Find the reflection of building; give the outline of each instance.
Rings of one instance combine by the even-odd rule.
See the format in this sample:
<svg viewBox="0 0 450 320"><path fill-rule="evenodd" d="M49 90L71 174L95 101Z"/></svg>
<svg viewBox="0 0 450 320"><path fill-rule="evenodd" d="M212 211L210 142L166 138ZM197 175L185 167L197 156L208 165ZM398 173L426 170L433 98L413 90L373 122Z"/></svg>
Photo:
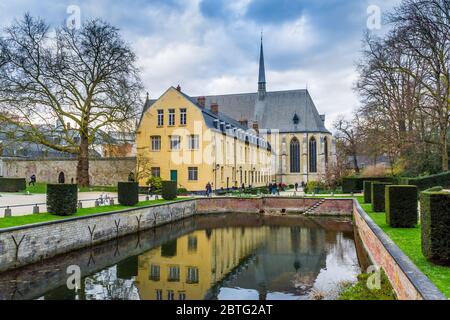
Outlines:
<svg viewBox="0 0 450 320"><path fill-rule="evenodd" d="M137 285L141 298L147 300L168 299L181 300L185 299L194 300L203 299L213 284L221 280L228 274L263 243L269 230L268 228L245 229L241 228L227 228L225 229L203 230L178 238L146 253L139 257L139 267L137 279Z"/></svg>
<svg viewBox="0 0 450 320"><path fill-rule="evenodd" d="M148 252L139 257L139 267L137 279L137 286L141 299L172 299L176 300L187 299L216 299L219 295L221 287L228 286L256 290L263 299L268 292L279 292L288 294L301 295L310 290L319 272L326 265L327 243L326 231L320 228L314 229L299 227L273 227L266 226L257 228L228 228L198 231L180 238Z"/></svg>

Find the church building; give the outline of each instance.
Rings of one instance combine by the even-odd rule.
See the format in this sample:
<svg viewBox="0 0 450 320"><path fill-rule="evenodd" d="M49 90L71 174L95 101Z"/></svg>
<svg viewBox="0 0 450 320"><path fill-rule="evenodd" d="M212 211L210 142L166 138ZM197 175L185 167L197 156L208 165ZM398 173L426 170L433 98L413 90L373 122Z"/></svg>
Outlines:
<svg viewBox="0 0 450 320"><path fill-rule="evenodd" d="M191 97L182 92L180 86L176 89L171 87L158 99L152 100L147 97L139 125L136 138L138 159L146 159L151 169L140 169L145 174L139 174L141 184L145 185L149 176L155 175L167 179L178 181L179 186L192 191L201 191L209 181L216 189L246 186L260 186L273 182L289 184L321 180L332 162L334 146L331 133L325 127L325 115L319 114L307 89L276 91L267 91L263 46L261 41L257 92Z"/></svg>

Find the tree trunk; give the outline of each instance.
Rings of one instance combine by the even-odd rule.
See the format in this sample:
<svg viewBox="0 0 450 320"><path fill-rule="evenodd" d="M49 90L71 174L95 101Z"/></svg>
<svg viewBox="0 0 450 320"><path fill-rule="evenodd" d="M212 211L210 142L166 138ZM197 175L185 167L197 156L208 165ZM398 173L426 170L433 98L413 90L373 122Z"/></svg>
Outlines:
<svg viewBox="0 0 450 320"><path fill-rule="evenodd" d="M80 140L80 151L78 156L77 173L77 182L80 187L86 187L90 185L89 172L89 146L88 139L86 135L80 132L81 133Z"/></svg>
<svg viewBox="0 0 450 320"><path fill-rule="evenodd" d="M444 171L444 172L449 170L448 162L449 160L447 142L447 134L446 130L441 130L440 137L441 152L442 166L442 171Z"/></svg>
<svg viewBox="0 0 450 320"><path fill-rule="evenodd" d="M358 164L357 155L355 154L353 155L354 169L356 174L359 174L360 172Z"/></svg>

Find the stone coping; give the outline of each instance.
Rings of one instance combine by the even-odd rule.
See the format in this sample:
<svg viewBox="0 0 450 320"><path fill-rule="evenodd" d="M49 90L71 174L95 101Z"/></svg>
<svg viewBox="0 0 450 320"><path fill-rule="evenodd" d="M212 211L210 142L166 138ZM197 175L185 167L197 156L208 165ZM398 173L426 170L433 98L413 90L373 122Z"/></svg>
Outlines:
<svg viewBox="0 0 450 320"><path fill-rule="evenodd" d="M389 237L371 218L362 208L358 201L354 198L354 204L359 215L361 216L372 231L377 237L394 260L422 297L426 300L448 300L443 294L430 280L425 274L421 272L418 268Z"/></svg>
<svg viewBox="0 0 450 320"><path fill-rule="evenodd" d="M144 206L137 207L133 207L106 212L85 215L76 217L72 217L64 219L54 220L36 223L10 227L4 228L0 228L0 234L8 232L21 230L43 226L62 223L72 221L92 218L111 215L122 213L125 213L141 209L146 209L146 208L163 206L175 203L181 203L186 202L195 201L195 199L182 199L184 200L170 201L162 203L155 204L151 204Z"/></svg>

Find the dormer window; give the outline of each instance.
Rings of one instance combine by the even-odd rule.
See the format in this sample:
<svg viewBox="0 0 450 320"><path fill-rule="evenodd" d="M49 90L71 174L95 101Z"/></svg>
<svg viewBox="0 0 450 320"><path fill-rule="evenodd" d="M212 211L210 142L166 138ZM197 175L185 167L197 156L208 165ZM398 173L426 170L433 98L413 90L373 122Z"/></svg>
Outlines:
<svg viewBox="0 0 450 320"><path fill-rule="evenodd" d="M214 121L214 126L217 130L219 126L219 121L220 120L216 119Z"/></svg>
<svg viewBox="0 0 450 320"><path fill-rule="evenodd" d="M298 124L300 119L299 118L297 114L294 114L294 116L292 120L295 125L297 125Z"/></svg>

